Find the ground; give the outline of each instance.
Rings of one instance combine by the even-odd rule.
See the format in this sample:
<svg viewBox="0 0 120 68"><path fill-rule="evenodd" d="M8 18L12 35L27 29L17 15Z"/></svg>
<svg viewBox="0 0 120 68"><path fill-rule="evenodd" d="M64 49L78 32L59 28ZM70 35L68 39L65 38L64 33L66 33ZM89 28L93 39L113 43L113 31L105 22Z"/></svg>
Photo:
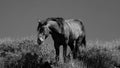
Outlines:
<svg viewBox="0 0 120 68"><path fill-rule="evenodd" d="M0 68L120 68L120 40L116 40L109 42L91 41L87 41L87 46L85 47L79 47L80 53L77 60L70 59L68 58L69 61L66 63L62 63L63 60L62 55L62 47L59 49L61 49L60 58L60 62L56 63L54 63L55 61L55 51L53 45L49 44L45 44L39 45L37 44L35 36L30 38L29 37L27 38L14 40L10 39L1 39L0 42ZM69 48L68 51L69 53Z"/></svg>

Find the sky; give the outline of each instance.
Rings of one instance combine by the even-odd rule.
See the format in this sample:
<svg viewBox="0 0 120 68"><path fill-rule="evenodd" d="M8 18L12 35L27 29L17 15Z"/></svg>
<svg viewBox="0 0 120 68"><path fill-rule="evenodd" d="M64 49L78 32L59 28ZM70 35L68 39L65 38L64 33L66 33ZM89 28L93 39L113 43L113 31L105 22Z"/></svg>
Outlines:
<svg viewBox="0 0 120 68"><path fill-rule="evenodd" d="M88 40L97 40L95 39L102 40L109 40L120 39L120 0L1 0L0 3L0 38L10 37L13 38L24 37L36 34L37 33L36 30L38 23L37 24L38 19L44 19L48 17L62 17L66 19L80 19L82 20L86 30L86 35Z"/></svg>

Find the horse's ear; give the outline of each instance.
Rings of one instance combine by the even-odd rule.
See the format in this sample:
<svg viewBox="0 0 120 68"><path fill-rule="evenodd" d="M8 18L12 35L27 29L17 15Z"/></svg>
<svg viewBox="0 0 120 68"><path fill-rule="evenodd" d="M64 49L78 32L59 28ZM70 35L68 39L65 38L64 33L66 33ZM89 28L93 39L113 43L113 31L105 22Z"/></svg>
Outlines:
<svg viewBox="0 0 120 68"><path fill-rule="evenodd" d="M39 23L42 21L39 19L38 22Z"/></svg>

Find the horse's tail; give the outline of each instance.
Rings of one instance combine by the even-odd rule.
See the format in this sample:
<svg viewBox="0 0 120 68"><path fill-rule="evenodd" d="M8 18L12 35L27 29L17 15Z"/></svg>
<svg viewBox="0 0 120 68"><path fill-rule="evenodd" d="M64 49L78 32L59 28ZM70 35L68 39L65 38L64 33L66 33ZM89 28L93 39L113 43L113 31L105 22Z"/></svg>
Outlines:
<svg viewBox="0 0 120 68"><path fill-rule="evenodd" d="M82 41L82 45L86 47L86 36L84 36Z"/></svg>
<svg viewBox="0 0 120 68"><path fill-rule="evenodd" d="M75 19L75 21L78 21L81 27L82 33L83 31L82 36L82 41L81 42L82 46L86 46L86 37L85 28L83 22L79 19Z"/></svg>
<svg viewBox="0 0 120 68"><path fill-rule="evenodd" d="M82 24L81 30L82 28L83 36L82 45L85 46L86 46L86 35L85 28L82 22L81 26Z"/></svg>

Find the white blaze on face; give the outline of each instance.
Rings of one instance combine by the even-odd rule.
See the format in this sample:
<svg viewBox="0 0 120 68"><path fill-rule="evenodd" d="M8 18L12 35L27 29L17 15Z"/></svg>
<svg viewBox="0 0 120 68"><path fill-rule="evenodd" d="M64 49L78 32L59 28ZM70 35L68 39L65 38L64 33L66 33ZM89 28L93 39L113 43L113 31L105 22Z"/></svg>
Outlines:
<svg viewBox="0 0 120 68"><path fill-rule="evenodd" d="M43 37L38 38L43 42L44 41Z"/></svg>

